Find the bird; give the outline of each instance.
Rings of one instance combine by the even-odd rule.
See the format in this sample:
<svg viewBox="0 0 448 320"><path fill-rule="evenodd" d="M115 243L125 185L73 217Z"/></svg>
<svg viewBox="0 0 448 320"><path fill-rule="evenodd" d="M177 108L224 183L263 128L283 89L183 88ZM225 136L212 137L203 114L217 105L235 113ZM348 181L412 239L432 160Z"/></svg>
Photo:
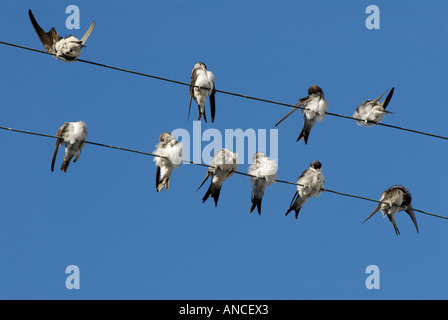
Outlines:
<svg viewBox="0 0 448 320"><path fill-rule="evenodd" d="M260 216L261 214L261 208L262 198L264 194L265 189L269 186L273 184L277 178L277 172L278 166L274 160L269 160L267 156L262 152L256 152L253 157L254 163L250 165L249 170L249 174L256 177L251 177L250 182L252 187L251 200L252 204L250 210L251 214L257 206L257 210Z"/></svg>
<svg viewBox="0 0 448 320"><path fill-rule="evenodd" d="M391 99L394 92L394 87L392 87L384 101L380 103L379 101L382 97L387 91L387 90L381 95L377 99L373 100L369 99L362 102L357 108L353 116L355 118L358 125L366 127L370 127L374 125L379 123L383 119L385 115L392 112L385 110L389 103Z"/></svg>
<svg viewBox="0 0 448 320"><path fill-rule="evenodd" d="M411 194L407 188L401 185L394 185L388 189L383 192L380 198L381 203L377 206L367 219L365 219L363 223L373 216L375 213L381 209L383 216L387 216L393 225L396 235L400 235L399 229L398 229L395 218L395 214L401 211L405 211L409 215L413 222L418 234L419 231L415 215L411 204L412 198Z"/></svg>
<svg viewBox="0 0 448 320"><path fill-rule="evenodd" d="M204 117L204 121L207 122L205 110L205 102L208 95L210 100L211 116L211 122L214 123L215 113L215 78L214 74L210 71L208 71L206 66L204 62L199 62L195 64L191 73L190 92L190 102L188 116L189 117L193 98L197 102L199 111L198 121L200 121L202 116ZM200 88L194 86L196 86L202 87ZM208 89L202 89L204 88L210 88Z"/></svg>
<svg viewBox="0 0 448 320"><path fill-rule="evenodd" d="M37 22L30 8L29 12L29 16L32 24L40 40L48 53L50 53L54 55L56 59L67 62L74 62L80 56L82 47L85 47L85 43L90 35L95 25L94 20L87 31L81 39L81 40L71 35L63 38L58 34L54 27L48 32L44 31Z"/></svg>
<svg viewBox="0 0 448 320"><path fill-rule="evenodd" d="M308 140L310 132L314 125L318 121L322 121L324 118L328 109L329 104L327 100L325 100L324 94L321 88L316 85L311 85L308 90L308 96L303 98L299 99L299 101L295 106L298 108L294 108L279 121L274 125L277 126L284 120L294 112L300 108L304 116L304 124L301 132L297 140L298 141L304 139L306 145Z"/></svg>
<svg viewBox="0 0 448 320"><path fill-rule="evenodd" d="M153 153L157 156L153 159L157 166L156 173L156 189L158 193L165 187L168 192L169 188L170 177L174 169L178 167L182 164L183 158L183 147L182 143L179 143L175 137L171 133L167 132L163 132L159 137L159 142L156 147L156 149Z"/></svg>
<svg viewBox="0 0 448 320"><path fill-rule="evenodd" d="M313 160L310 165L309 168L302 172L300 176L297 181L298 186L296 191L293 197L289 208L285 215L286 217L293 209L295 212L295 217L297 220L299 212L304 204L311 198L319 196L322 192L324 187L325 180L323 175L321 171L322 165L318 160Z"/></svg>
<svg viewBox="0 0 448 320"><path fill-rule="evenodd" d="M73 162L75 163L78 159L85 144L87 137L87 126L82 120L77 122L67 122L62 125L58 130L56 134L58 138L57 137L56 146L53 155L51 165L51 171L53 172L58 149L60 145L65 145L65 156L60 170L67 172L68 167L71 160L75 155Z"/></svg>
<svg viewBox="0 0 448 320"><path fill-rule="evenodd" d="M203 204L210 196L214 199L215 207L217 206L221 188L226 179L230 178L233 174L238 168L238 155L227 149L223 148L215 152L209 167L206 175L202 183L197 190L199 190L206 181L210 176L212 177L210 185L207 191L202 200Z"/></svg>

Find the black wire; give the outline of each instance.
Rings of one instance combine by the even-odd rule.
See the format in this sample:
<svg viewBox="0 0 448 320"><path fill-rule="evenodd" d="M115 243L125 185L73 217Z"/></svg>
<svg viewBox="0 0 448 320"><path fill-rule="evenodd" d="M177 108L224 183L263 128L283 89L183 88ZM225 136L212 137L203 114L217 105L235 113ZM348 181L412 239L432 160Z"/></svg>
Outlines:
<svg viewBox="0 0 448 320"><path fill-rule="evenodd" d="M192 85L188 83L174 80L148 74L125 69L81 59L77 59L77 61L102 67L147 77L178 84L188 86L192 86L201 88L203 87ZM304 109L303 107L265 99L250 96L226 91L220 90L214 90L217 92L263 102L285 106L295 108ZM433 134L406 128L383 123L378 123L377 125L383 126L429 136L441 139L448 140L448 137ZM153 154L104 144L86 141L86 143L94 145L116 149L145 155L163 157ZM55 56L55 54L40 50L14 44L2 41L0 41L0 44L11 46L35 52ZM359 196L339 192L327 189L324 189L324 191L341 195L365 200L378 203L385 203L380 201ZM24 133L53 138L59 138L56 136L43 134L20 130L3 127L0 127L2 129ZM362 119L326 112L327 115L358 121L363 121ZM420 210L414 209L415 211L441 218L448 219L448 217L441 216ZM213 167L208 165L184 160L181 162L208 167ZM276 182L294 185L301 185L296 183L282 180L275 180ZM243 175L255 178L260 178L241 172L234 172L237 174ZM210 88L202 88L206 90Z"/></svg>
<svg viewBox="0 0 448 320"><path fill-rule="evenodd" d="M82 59L76 59L80 62L114 70L133 74L151 78L164 81L182 85L192 87L197 87L203 89L211 89L207 88L198 86L188 83L161 77L139 72L95 62ZM303 107L299 107L295 105L280 102L276 101L259 98L237 93L215 89L215 92L225 94L272 104L280 105L288 107L295 108L304 109ZM367 123L371 123L377 125L405 131L428 136L444 140L448 140L448 137L443 136L398 126L388 124L384 123L378 123L367 121ZM55 56L56 55L48 52L14 44L2 41L0 41L0 44L2 44L18 48L49 55ZM360 119L349 116L346 116L329 112L326 112L326 114L332 116L347 119L358 121L365 121L362 119Z"/></svg>
<svg viewBox="0 0 448 320"><path fill-rule="evenodd" d="M157 157L168 159L167 157L162 156L151 153L136 150L132 149L119 147L95 142L87 141L84 143L102 147L104 147L118 150L140 154L148 156ZM344 193L328 189L322 189L323 192L327 192L348 197L355 198L377 203L386 203L386 202L346 193ZM4 130L32 135L57 139L61 138L57 136L45 134L22 130L16 129L0 126L0 129ZM443 216L431 213L421 210L417 209L413 209L414 211L440 218L448 220L448 217ZM214 166L190 161L186 160L182 160L182 163L186 163L198 166L201 166L210 168L214 168ZM260 177L246 173L235 171L233 173L253 178L260 179L264 179L264 177ZM274 181L279 183L288 184L296 186L304 186L298 183L282 180L276 179Z"/></svg>

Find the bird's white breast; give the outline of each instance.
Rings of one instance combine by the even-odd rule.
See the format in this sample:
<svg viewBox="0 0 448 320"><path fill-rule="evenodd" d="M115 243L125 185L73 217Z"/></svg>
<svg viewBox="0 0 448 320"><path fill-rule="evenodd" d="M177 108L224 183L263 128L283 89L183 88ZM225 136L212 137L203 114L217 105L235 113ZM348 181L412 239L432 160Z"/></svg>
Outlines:
<svg viewBox="0 0 448 320"><path fill-rule="evenodd" d="M297 183L300 184L297 188L298 192L301 197L313 197L317 196L322 192L321 190L324 184L324 181L322 173L317 171L313 169L308 169L303 177L298 179Z"/></svg>
<svg viewBox="0 0 448 320"><path fill-rule="evenodd" d="M206 87L212 89L213 89L214 76L212 75L214 74L209 71L199 70L197 70L197 76L196 80L195 85L202 87ZM199 91L199 87L194 89L198 89ZM204 91L206 90L202 90L200 91Z"/></svg>
<svg viewBox="0 0 448 320"><path fill-rule="evenodd" d="M77 142L81 142L86 140L87 134L87 128L84 122L80 121L81 122L71 122L68 127L66 134L65 141L71 144L75 144Z"/></svg>
<svg viewBox="0 0 448 320"><path fill-rule="evenodd" d="M249 169L249 174L259 177L264 177L266 180L260 180L255 178L251 178L251 183L254 184L256 180L263 182L267 185L273 184L275 179L277 178L277 166L276 161L270 160L266 157L262 158L258 158L255 163L252 164Z"/></svg>
<svg viewBox="0 0 448 320"><path fill-rule="evenodd" d="M319 98L321 97L314 97L306 104L305 108L306 108L305 114L308 120L322 121L325 116L328 109L328 102L324 99Z"/></svg>

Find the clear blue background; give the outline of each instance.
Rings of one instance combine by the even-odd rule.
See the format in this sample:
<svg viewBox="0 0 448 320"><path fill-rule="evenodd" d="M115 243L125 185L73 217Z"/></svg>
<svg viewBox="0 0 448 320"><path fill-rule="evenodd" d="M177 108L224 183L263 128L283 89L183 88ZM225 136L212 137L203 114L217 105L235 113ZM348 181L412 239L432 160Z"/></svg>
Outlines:
<svg viewBox="0 0 448 320"><path fill-rule="evenodd" d="M205 188L195 193L207 169L185 164L173 173L169 192L155 192L155 165L151 157L87 145L77 164L71 164L67 173L49 170L55 140L1 130L0 134L0 299L447 299L448 273L448 221L416 213L421 234L417 234L410 218L403 212L396 216L401 235L397 237L390 222L379 214L361 225L376 204L327 193L307 202L296 221L292 215L284 216L296 187L278 183L266 190L261 216L249 213L251 188L247 177L235 175L224 184L217 209L211 200L201 203ZM54 26L62 36L72 33L80 38L93 20L97 23L80 58L188 82L193 64L201 60L216 74L216 88L293 104L315 83L322 87L330 105L328 111L351 116L359 102L376 97L393 85L396 90L388 109L396 114L386 116L383 122L447 136L447 2L443 1L224 1L2 1L0 5L0 40L43 49L27 15L30 8L45 31ZM54 135L63 122L83 120L89 125L89 140L152 153L161 132L182 128L190 131L198 109L193 105L191 121L187 120L189 94L187 87L80 63L66 64L49 56L0 45L0 125ZM415 208L447 216L447 141L383 127L361 128L354 121L328 116L314 127L307 145L296 140L304 120L298 112L279 126L279 179L294 181L313 159L321 160L327 188L377 199L384 190L395 184L404 184L411 191ZM201 124L203 129L270 129L290 108L217 93L216 123ZM72 31L65 28L66 6L76 3L81 11L81 29ZM73 263L81 269L81 290L67 290L65 268ZM377 4L381 11L380 30L368 30L365 25L367 5ZM373 264L380 268L380 290L366 290L366 267ZM247 172L248 164L241 164L239 170ZM57 166L63 161L61 148Z"/></svg>

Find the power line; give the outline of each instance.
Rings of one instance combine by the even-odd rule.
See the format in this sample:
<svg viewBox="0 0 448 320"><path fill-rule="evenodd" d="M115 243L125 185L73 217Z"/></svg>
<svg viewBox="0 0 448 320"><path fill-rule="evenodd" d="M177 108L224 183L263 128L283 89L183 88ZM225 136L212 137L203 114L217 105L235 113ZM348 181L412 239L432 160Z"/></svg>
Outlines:
<svg viewBox="0 0 448 320"><path fill-rule="evenodd" d="M211 89L209 88L201 87L184 82L135 71L86 60L82 59L77 59L76 61L101 67L137 75L186 86L204 89ZM215 92L263 102L273 104L299 109L305 109L304 107L266 99L251 96L227 91L215 89ZM443 136L407 128L383 123L379 123L368 121L366 122L377 125L414 133L440 139L448 140L448 137ZM0 41L0 44L6 45L22 49L40 53L55 56L55 54L40 50L18 45L16 44ZM329 112L325 113L331 116L358 121L363 121L365 120L352 117Z"/></svg>
<svg viewBox="0 0 448 320"><path fill-rule="evenodd" d="M114 70L138 75L164 81L191 87L192 86L204 89L210 89L192 85L188 83L166 78L126 69L95 62L82 59L77 59L77 61ZM264 99L227 91L215 89L216 92L240 97L273 104L302 109L305 108L294 105L271 100ZM420 131L397 126L383 123L376 124L378 125L429 136L441 139L448 140L448 137L442 136ZM156 157L161 157L162 156L136 150L124 148L87 141L86 143L99 146L130 152ZM340 192L328 189L324 189L323 191L345 196L369 201L379 203L385 203L380 201L350 194ZM56 55L48 52L19 45L2 41L0 41L0 44L2 44L44 54L55 56ZM53 138L59 138L56 136L43 134L20 130L3 127L0 127L1 129L29 134ZM363 120L348 116L327 112L325 114L336 117L358 121L363 121ZM441 216L420 210L414 208L414 211L441 218L448 219L448 217ZM212 166L200 163L196 163L184 160L181 162L206 167L212 167ZM298 186L299 184L292 182L281 180L275 180L276 182L294 185ZM260 178L241 172L234 172L234 173L255 178Z"/></svg>
<svg viewBox="0 0 448 320"><path fill-rule="evenodd" d="M86 141L85 143L101 147L109 148L117 150L140 154L146 156L159 157L167 159L169 158L162 156L151 153L136 150L127 148L119 147L111 145L95 142L90 141ZM324 188L322 191L344 196L368 201L378 203L387 203L382 201L356 195L345 193ZM0 129L9 131L13 132L22 133L26 134L57 139L61 137L53 135L44 134L35 132L16 129L0 126ZM448 217L443 216L431 213L421 210L413 208L413 210L424 214L448 220ZM195 162L187 160L182 160L182 163L186 163L198 166L206 167L210 168L214 168L214 166L209 165ZM304 186L301 184L284 180L275 179L275 181L279 183L292 185L297 186ZM258 179L263 179L265 178L238 171L232 173Z"/></svg>

